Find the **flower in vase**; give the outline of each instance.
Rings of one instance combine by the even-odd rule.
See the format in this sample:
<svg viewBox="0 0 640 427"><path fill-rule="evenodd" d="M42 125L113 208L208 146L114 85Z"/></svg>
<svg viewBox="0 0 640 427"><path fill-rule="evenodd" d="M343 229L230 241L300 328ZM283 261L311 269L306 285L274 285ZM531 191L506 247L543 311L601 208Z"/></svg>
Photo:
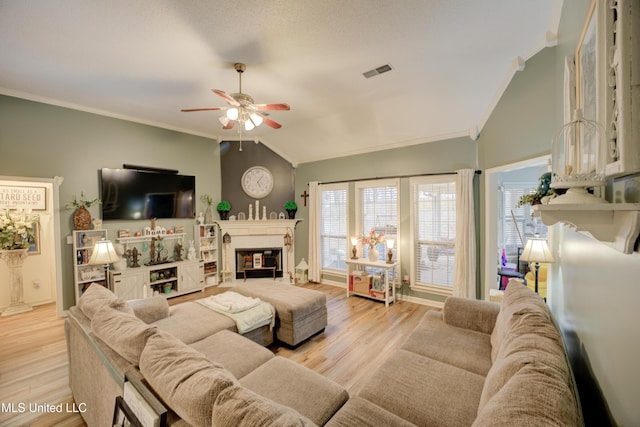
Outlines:
<svg viewBox="0 0 640 427"><path fill-rule="evenodd" d="M30 209L26 210L19 208L14 210L4 209L0 210L0 250L6 250L25 249L29 247L34 237L33 232L33 225L38 222L39 216L32 213Z"/></svg>
<svg viewBox="0 0 640 427"><path fill-rule="evenodd" d="M366 246L369 246L369 249L376 247L379 244L384 242L384 234L382 233L376 234L375 229L372 229L368 234L361 239L362 244Z"/></svg>

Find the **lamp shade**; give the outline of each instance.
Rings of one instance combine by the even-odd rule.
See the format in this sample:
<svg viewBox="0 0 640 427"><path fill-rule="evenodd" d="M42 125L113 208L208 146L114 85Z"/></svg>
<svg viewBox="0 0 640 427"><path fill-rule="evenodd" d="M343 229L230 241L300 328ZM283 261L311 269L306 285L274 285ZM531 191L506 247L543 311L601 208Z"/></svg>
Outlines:
<svg viewBox="0 0 640 427"><path fill-rule="evenodd" d="M395 244L395 240L393 239L386 239L387 246L389 249L393 249Z"/></svg>
<svg viewBox="0 0 640 427"><path fill-rule="evenodd" d="M549 248L546 240L541 238L529 238L526 244L520 259L524 261L536 263L550 263L554 262L554 259Z"/></svg>
<svg viewBox="0 0 640 427"><path fill-rule="evenodd" d="M93 250L91 256L89 260L89 264L96 265L102 265L114 263L120 259L116 252L114 247L111 241L107 240L100 240L94 245Z"/></svg>

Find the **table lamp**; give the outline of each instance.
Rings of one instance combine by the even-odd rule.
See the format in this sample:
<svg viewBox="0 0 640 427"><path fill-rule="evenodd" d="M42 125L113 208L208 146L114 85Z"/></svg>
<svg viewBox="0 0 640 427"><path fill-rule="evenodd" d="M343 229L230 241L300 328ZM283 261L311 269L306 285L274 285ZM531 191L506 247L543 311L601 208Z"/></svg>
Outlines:
<svg viewBox="0 0 640 427"><path fill-rule="evenodd" d="M387 264L393 264L392 257L393 257L393 253L392 250L395 244L395 240L393 239L386 239L388 251L387 257L388 256Z"/></svg>
<svg viewBox="0 0 640 427"><path fill-rule="evenodd" d="M535 263L535 292L538 293L538 281L539 263L551 263L555 261L545 239L539 238L529 238L526 244L520 259L531 263Z"/></svg>
<svg viewBox="0 0 640 427"><path fill-rule="evenodd" d="M359 241L358 237L351 237L352 251L352 255L351 259L357 259L357 246L359 242Z"/></svg>
<svg viewBox="0 0 640 427"><path fill-rule="evenodd" d="M108 281L108 276L109 264L119 261L120 258L116 252L114 247L111 241L102 239L94 245L88 264L93 265L103 265L105 270L105 287L109 288Z"/></svg>

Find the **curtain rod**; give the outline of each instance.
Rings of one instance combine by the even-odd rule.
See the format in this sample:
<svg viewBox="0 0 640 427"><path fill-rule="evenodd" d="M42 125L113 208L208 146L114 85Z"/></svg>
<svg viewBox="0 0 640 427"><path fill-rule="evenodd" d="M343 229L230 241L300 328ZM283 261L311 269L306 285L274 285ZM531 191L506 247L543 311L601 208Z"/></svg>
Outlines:
<svg viewBox="0 0 640 427"><path fill-rule="evenodd" d="M425 176L450 175L458 174L456 172L442 172L438 173L426 173L420 174L400 175L379 177L367 178L363 178L343 180L326 182L321 182L318 184L322 185L355 182L360 181L375 180L386 179L401 178L405 178ZM480 170L475 170L475 175L479 175L483 172Z"/></svg>

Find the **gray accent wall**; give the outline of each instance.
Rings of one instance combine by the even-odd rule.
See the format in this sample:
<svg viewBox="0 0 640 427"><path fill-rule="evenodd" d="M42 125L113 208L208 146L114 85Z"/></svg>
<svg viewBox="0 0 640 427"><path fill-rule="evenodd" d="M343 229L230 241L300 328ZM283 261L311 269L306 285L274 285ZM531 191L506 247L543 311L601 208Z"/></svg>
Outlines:
<svg viewBox="0 0 640 427"><path fill-rule="evenodd" d="M179 170L183 174L196 176L196 191L198 195L208 192L218 201L221 193L219 148L216 141L209 139L131 122L6 96L0 96L0 175L19 177L38 177L51 178L57 175L64 178L60 191L60 206L63 207L83 191L89 200L99 196L98 170L103 167L118 168L125 163L137 165ZM74 304L72 247L66 243L66 238L73 230L72 211L63 209L59 212L60 228L62 239L59 243L62 263L63 293L63 305L65 309ZM130 228L132 232L150 225L149 221L110 221L103 223L111 240L116 239L118 228ZM158 225L167 228L182 224L188 236L192 236L194 220L184 219L178 220L158 219ZM93 217L100 217L98 205L90 208ZM204 210L198 199L196 210Z"/></svg>

